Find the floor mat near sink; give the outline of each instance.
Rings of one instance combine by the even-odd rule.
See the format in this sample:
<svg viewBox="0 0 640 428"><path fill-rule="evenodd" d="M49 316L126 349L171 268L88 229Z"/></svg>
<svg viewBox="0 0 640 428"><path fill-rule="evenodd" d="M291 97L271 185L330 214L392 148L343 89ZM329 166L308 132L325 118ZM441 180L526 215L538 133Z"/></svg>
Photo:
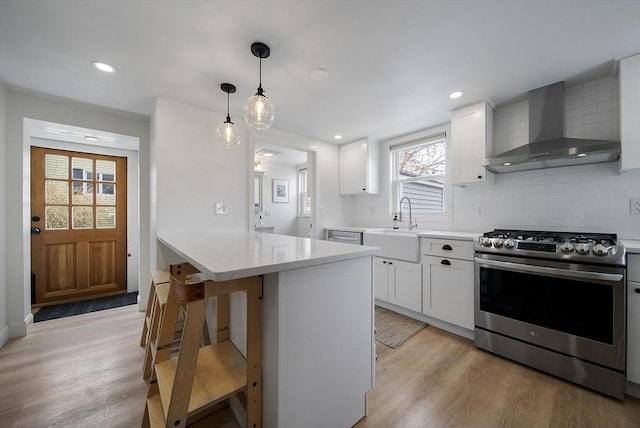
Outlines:
<svg viewBox="0 0 640 428"><path fill-rule="evenodd" d="M376 332L375 339L381 343L392 348L396 348L427 326L428 324L405 316L378 306L375 306L375 320Z"/></svg>

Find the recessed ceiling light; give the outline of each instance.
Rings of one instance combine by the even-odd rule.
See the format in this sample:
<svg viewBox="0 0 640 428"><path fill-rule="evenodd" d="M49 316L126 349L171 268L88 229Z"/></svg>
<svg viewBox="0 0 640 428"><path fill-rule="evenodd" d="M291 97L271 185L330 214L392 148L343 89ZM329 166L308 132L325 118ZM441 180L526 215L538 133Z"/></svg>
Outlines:
<svg viewBox="0 0 640 428"><path fill-rule="evenodd" d="M323 68L315 68L317 69L313 69L310 73L310 77L314 80L320 81L327 80L329 76L329 71Z"/></svg>
<svg viewBox="0 0 640 428"><path fill-rule="evenodd" d="M452 93L448 96L452 99L455 99L461 97L463 93L460 91L456 91Z"/></svg>
<svg viewBox="0 0 640 428"><path fill-rule="evenodd" d="M83 137L86 139L92 141L99 141L99 138L98 138L94 136L90 136L88 135Z"/></svg>
<svg viewBox="0 0 640 428"><path fill-rule="evenodd" d="M115 73L115 71L116 71L114 67L106 63L98 61L93 61L92 64L95 68L101 71L108 73Z"/></svg>
<svg viewBox="0 0 640 428"><path fill-rule="evenodd" d="M578 157L584 157L588 155L585 153L581 153L576 156Z"/></svg>
<svg viewBox="0 0 640 428"><path fill-rule="evenodd" d="M273 150L265 149L261 149L256 152L256 155L262 157L269 158L279 154L281 153Z"/></svg>
<svg viewBox="0 0 640 428"><path fill-rule="evenodd" d="M336 134L334 137L334 139L338 140L342 139L342 135Z"/></svg>
<svg viewBox="0 0 640 428"><path fill-rule="evenodd" d="M512 164L510 162L506 162L502 164L505 166L509 166Z"/></svg>

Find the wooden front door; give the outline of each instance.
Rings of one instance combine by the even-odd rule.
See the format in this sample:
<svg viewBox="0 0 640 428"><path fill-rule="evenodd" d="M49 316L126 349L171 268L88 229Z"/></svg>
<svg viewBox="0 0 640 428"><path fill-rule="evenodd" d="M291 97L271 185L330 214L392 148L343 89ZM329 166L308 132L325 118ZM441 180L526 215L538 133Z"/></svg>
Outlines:
<svg viewBox="0 0 640 428"><path fill-rule="evenodd" d="M126 232L127 171L126 158L31 147L31 203L32 215L31 264L35 282L35 304L45 304L82 299L90 296L126 293L127 233Z"/></svg>

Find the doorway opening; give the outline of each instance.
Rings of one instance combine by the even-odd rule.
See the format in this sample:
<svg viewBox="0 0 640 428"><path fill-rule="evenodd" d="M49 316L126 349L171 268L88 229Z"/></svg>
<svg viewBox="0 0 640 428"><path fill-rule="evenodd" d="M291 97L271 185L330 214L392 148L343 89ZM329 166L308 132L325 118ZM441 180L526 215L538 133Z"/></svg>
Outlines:
<svg viewBox="0 0 640 428"><path fill-rule="evenodd" d="M88 299L103 296L139 292L139 213L138 138L72 126L25 118L30 156L31 203L25 206L23 213L30 222L31 234L30 244L25 253L30 254L32 285L32 307Z"/></svg>
<svg viewBox="0 0 640 428"><path fill-rule="evenodd" d="M268 232L299 237L313 237L314 180L315 153L297 149L282 145L258 141L254 148L254 227L256 231Z"/></svg>

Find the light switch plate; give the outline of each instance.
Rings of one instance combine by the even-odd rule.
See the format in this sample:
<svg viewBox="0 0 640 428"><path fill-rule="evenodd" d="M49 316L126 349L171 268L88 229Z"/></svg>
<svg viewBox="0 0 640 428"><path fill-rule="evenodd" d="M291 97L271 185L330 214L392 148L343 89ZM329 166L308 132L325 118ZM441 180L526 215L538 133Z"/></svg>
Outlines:
<svg viewBox="0 0 640 428"><path fill-rule="evenodd" d="M631 215L640 215L640 198L631 198L630 201L630 211Z"/></svg>
<svg viewBox="0 0 640 428"><path fill-rule="evenodd" d="M226 204L223 202L217 202L216 205L216 214L219 215L224 215L228 213L228 210Z"/></svg>

